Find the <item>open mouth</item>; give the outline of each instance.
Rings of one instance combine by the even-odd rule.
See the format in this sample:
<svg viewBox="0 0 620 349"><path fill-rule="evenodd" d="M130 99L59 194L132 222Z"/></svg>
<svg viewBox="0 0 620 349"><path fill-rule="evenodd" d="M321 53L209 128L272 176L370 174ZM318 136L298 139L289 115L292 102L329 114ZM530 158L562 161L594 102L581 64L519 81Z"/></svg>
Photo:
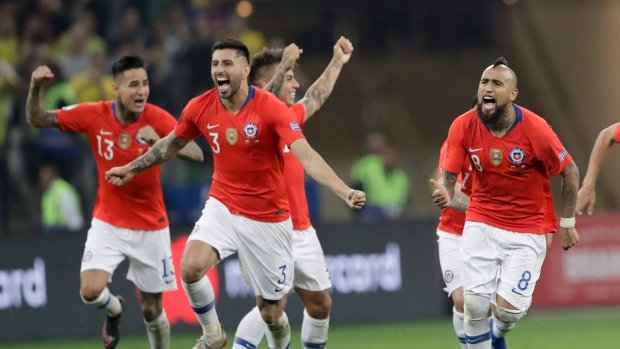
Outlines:
<svg viewBox="0 0 620 349"><path fill-rule="evenodd" d="M145 104L146 100L144 99L135 99L134 102L137 107L142 108L146 105Z"/></svg>
<svg viewBox="0 0 620 349"><path fill-rule="evenodd" d="M217 83L218 91L222 92L226 90L230 87L230 81L228 78L224 77L217 77L216 81Z"/></svg>
<svg viewBox="0 0 620 349"><path fill-rule="evenodd" d="M495 99L489 96L484 96L482 102L484 111L485 110L491 110L496 107L496 103Z"/></svg>

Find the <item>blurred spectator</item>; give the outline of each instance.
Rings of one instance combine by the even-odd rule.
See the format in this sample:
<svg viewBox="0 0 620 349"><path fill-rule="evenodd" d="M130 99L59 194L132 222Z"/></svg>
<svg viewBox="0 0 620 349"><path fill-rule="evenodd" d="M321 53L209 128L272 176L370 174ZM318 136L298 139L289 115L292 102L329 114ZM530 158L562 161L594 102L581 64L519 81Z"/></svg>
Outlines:
<svg viewBox="0 0 620 349"><path fill-rule="evenodd" d="M91 64L89 69L76 74L70 79L69 83L72 89L76 92L79 103L88 102L97 102L103 100L114 100L115 97L111 87L113 82L111 74L106 74L106 57L101 53L94 53L91 57Z"/></svg>
<svg viewBox="0 0 620 349"><path fill-rule="evenodd" d="M392 220L402 217L409 197L409 182L406 173L397 167L398 156L395 149L389 145L381 133L371 133L367 138L367 146L371 152L356 162L351 169L352 188L359 189L365 191L367 196L366 204L359 213L363 220Z"/></svg>
<svg viewBox="0 0 620 349"><path fill-rule="evenodd" d="M47 164L40 167L39 174L39 184L44 191L42 196L41 205L41 216L43 229L46 234L65 234L74 232L83 228L84 224L84 218L81 209L80 197L74 187L60 177L55 166Z"/></svg>
<svg viewBox="0 0 620 349"><path fill-rule="evenodd" d="M183 94L187 100L213 87L211 75L211 49L216 40L214 33L216 30L212 19L207 12L202 12L196 19L194 23L194 34L186 49L179 54L179 74L185 83L183 87Z"/></svg>
<svg viewBox="0 0 620 349"><path fill-rule="evenodd" d="M18 58L18 40L16 24L12 13L6 12L6 6L0 6L0 59L4 60L14 67L16 66Z"/></svg>
<svg viewBox="0 0 620 349"><path fill-rule="evenodd" d="M77 21L73 23L70 30L62 33L54 46L54 56L59 57L67 52L71 51L72 44L75 36L74 30L81 30L84 37L84 50L89 54L105 54L107 51L107 44L103 38L96 33L98 25L97 18L93 12L89 11L84 11L79 17Z"/></svg>
<svg viewBox="0 0 620 349"><path fill-rule="evenodd" d="M259 52L265 47L267 42L263 33L255 29L249 27L248 22L246 18L242 18L235 14L230 16L228 23L229 31L228 36L234 38L244 43L248 48L251 58L255 54ZM277 46L281 48L286 46Z"/></svg>
<svg viewBox="0 0 620 349"><path fill-rule="evenodd" d="M63 75L66 79L70 79L76 74L88 70L91 65L91 56L93 52L89 52L87 49L87 41L89 37L89 33L88 29L84 23L77 22L72 25L70 30L67 34L69 43L67 47L59 47L55 56Z"/></svg>

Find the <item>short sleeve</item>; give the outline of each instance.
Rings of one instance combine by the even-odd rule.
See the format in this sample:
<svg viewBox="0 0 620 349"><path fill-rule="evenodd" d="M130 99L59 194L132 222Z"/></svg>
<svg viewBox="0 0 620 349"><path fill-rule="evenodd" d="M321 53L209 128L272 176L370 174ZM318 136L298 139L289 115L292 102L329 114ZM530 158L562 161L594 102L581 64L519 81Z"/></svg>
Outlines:
<svg viewBox="0 0 620 349"><path fill-rule="evenodd" d="M293 112L292 107L290 108L275 98L275 97L266 100L266 109L263 115L267 115L269 123L273 124L275 131L285 144L289 145L299 139L305 138L301 130L300 124L295 120L296 116Z"/></svg>
<svg viewBox="0 0 620 349"><path fill-rule="evenodd" d="M83 104L78 104L67 106L57 110L56 113L61 131L85 132L89 126L95 119L98 115L98 109L101 108L100 103L81 103Z"/></svg>
<svg viewBox="0 0 620 349"><path fill-rule="evenodd" d="M547 169L550 176L557 176L572 163L572 158L553 131L550 125L545 122L545 126L535 127L536 133L536 143L534 147L538 160L542 162Z"/></svg>
<svg viewBox="0 0 620 349"><path fill-rule="evenodd" d="M294 115L294 121L296 121L299 125L301 127L304 125L306 112L305 107L300 103L295 103L291 108L292 111Z"/></svg>
<svg viewBox="0 0 620 349"><path fill-rule="evenodd" d="M615 126L614 135L615 141L618 143L620 143L620 123L617 123Z"/></svg>
<svg viewBox="0 0 620 349"><path fill-rule="evenodd" d="M463 125L465 121L463 117L458 117L451 125L446 143L447 143L446 148L445 157L441 165L441 169L452 173L459 174L461 170L466 154L466 150L463 144L464 129Z"/></svg>
<svg viewBox="0 0 620 349"><path fill-rule="evenodd" d="M156 132L160 137L164 137L168 135L172 130L174 130L177 124L177 121L171 114L164 110L158 108L156 128L155 127Z"/></svg>
<svg viewBox="0 0 620 349"><path fill-rule="evenodd" d="M198 138L201 134L200 130L196 123L199 111L196 105L195 100L191 100L188 104L183 111L176 127L175 132L176 136L182 138L193 139Z"/></svg>

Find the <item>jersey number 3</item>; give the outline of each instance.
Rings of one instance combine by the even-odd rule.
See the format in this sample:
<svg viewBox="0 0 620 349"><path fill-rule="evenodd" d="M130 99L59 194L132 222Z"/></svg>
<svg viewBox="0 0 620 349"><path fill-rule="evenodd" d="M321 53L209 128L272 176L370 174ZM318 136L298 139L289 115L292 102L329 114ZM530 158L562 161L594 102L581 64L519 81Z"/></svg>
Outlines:
<svg viewBox="0 0 620 349"><path fill-rule="evenodd" d="M99 135L96 136L97 139L98 147L98 154L103 157L107 160L111 160L114 156L113 152L113 148L114 142L111 140L103 138ZM103 141L105 149L106 150L102 149L102 141Z"/></svg>
<svg viewBox="0 0 620 349"><path fill-rule="evenodd" d="M212 147L211 147L214 153L219 153L221 149L220 150L220 146L218 142L218 133L214 132L210 132L209 135L213 137L213 141L212 139L213 144Z"/></svg>

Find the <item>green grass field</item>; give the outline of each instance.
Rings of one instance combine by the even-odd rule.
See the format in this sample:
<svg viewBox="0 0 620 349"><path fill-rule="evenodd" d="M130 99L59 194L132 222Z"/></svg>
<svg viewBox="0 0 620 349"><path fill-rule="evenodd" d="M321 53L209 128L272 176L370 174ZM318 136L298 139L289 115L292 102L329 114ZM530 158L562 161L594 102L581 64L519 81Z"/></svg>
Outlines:
<svg viewBox="0 0 620 349"><path fill-rule="evenodd" d="M620 348L620 308L610 308L609 309L556 311L534 311L526 316L507 337L507 341L509 349L571 349ZM412 349L455 349L460 348L452 329L451 319L436 321L426 321L348 326L331 326L328 348L338 349L369 348ZM99 337L66 340L0 344L0 349L32 349L36 348L55 349L76 349L103 348ZM199 333L173 333L171 349L187 349L192 348ZM123 337L117 348L148 348L147 335ZM300 348L299 328L293 330L292 348ZM229 337L232 341L234 333L229 329ZM259 348L266 349L265 340ZM230 339L227 348L232 348Z"/></svg>

